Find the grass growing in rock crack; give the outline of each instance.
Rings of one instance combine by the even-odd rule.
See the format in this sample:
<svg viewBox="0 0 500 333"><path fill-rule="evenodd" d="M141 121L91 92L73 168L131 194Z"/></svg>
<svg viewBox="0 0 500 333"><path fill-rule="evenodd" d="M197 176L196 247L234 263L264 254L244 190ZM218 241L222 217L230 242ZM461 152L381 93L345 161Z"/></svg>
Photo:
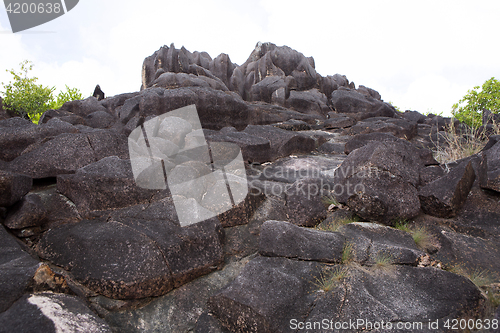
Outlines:
<svg viewBox="0 0 500 333"><path fill-rule="evenodd" d="M318 289L327 292L333 289L345 279L348 275L348 269L345 267L340 267L338 266L332 269L330 268L326 268L322 270L319 277L315 277L315 281L313 283Z"/></svg>
<svg viewBox="0 0 500 333"><path fill-rule="evenodd" d="M317 230L334 232L338 231L339 228L347 224L360 221L359 217L355 216L351 217L353 218L342 218L334 220L326 224L319 224L316 228Z"/></svg>
<svg viewBox="0 0 500 333"><path fill-rule="evenodd" d="M434 241L434 237L430 234L425 226L413 226L412 228L406 220L402 220L397 222L394 226L397 229L410 233L414 241L419 248L424 249L432 245L433 241Z"/></svg>
<svg viewBox="0 0 500 333"><path fill-rule="evenodd" d="M373 270L382 272L387 273L393 272L395 268L394 264L394 260L391 255L382 253L379 253L375 259L375 263L372 267Z"/></svg>
<svg viewBox="0 0 500 333"><path fill-rule="evenodd" d="M354 260L354 248L352 243L346 242L344 245L342 253L341 262L343 264L348 264L353 262Z"/></svg>
<svg viewBox="0 0 500 333"><path fill-rule="evenodd" d="M339 206L340 206L340 204L333 195L326 195L321 198L321 199L324 204L328 206L332 205Z"/></svg>

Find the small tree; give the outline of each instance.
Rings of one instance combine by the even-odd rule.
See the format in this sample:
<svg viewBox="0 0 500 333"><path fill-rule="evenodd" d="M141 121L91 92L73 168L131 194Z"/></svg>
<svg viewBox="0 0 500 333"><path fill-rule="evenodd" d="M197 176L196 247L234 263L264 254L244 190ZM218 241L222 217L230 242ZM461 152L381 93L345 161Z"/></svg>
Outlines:
<svg viewBox="0 0 500 333"><path fill-rule="evenodd" d="M472 127L476 128L482 125L482 110L486 108L487 109L494 113L498 113L500 110L500 82L493 77L483 84L482 87L477 86L470 90L468 92L459 102L453 105L452 113L454 117Z"/></svg>
<svg viewBox="0 0 500 333"><path fill-rule="evenodd" d="M35 119L39 118L42 113L48 109L53 98L52 94L55 88L51 88L36 84L38 78L34 77L28 77L28 72L33 69L33 64L29 61L26 60L20 63L21 71L17 72L13 69L6 71L13 75L14 80L8 83L7 85L2 82L2 84L5 90L1 93L4 95L4 105L5 109L15 112L24 118Z"/></svg>

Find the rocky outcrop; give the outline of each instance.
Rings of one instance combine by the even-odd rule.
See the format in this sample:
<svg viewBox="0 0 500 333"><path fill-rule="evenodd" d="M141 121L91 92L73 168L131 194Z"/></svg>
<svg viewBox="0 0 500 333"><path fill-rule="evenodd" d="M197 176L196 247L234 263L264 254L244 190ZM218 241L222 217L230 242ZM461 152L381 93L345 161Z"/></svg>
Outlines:
<svg viewBox="0 0 500 333"><path fill-rule="evenodd" d="M410 111L399 113L375 90L351 82L341 74L322 76L316 73L314 59L288 47L259 42L244 64L233 64L226 53L213 58L206 53L164 46L143 61L142 90L104 98L104 94L64 104L60 109L45 112L37 125L17 117L0 120L0 316L1 331L50 331L83 330L91 332L261 332L318 331L317 323L326 318L334 324L364 319L353 331L386 331L368 326L376 322L390 324L414 322L413 331L445 332L446 319L492 319L494 300L500 297L495 277L500 271L498 180L499 137L492 136L480 154L452 163L438 164L432 152L446 127L453 123L459 136L466 127L453 119ZM485 129L492 125L485 111ZM491 279L474 279L476 273Z"/></svg>

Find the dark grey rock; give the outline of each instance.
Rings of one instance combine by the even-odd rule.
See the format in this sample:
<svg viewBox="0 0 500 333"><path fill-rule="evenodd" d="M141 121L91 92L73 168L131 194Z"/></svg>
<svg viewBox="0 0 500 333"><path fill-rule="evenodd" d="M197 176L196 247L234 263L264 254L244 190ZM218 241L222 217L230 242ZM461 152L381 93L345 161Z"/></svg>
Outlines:
<svg viewBox="0 0 500 333"><path fill-rule="evenodd" d="M332 105L337 113L348 113L357 120L360 120L372 117L395 117L395 109L391 106L372 97L369 97L357 91L346 88L340 88L333 91L331 97Z"/></svg>
<svg viewBox="0 0 500 333"><path fill-rule="evenodd" d="M289 222L301 226L314 226L318 224L326 218L326 208L322 200L324 193L329 193L322 188L326 185L322 179L318 178L304 178L296 181L290 186L285 186L285 193L286 207L285 209Z"/></svg>
<svg viewBox="0 0 500 333"><path fill-rule="evenodd" d="M262 225L260 235L259 253L264 256L277 257L284 257L293 259L319 261L320 262L341 262L345 239L340 234L336 233L314 230L307 228L302 228L290 223L281 221L267 221Z"/></svg>
<svg viewBox="0 0 500 333"><path fill-rule="evenodd" d="M390 133L399 138L407 140L413 139L418 133L418 128L417 123L402 119L397 119L382 117L373 117L357 123L343 132L344 135L351 135L373 133Z"/></svg>
<svg viewBox="0 0 500 333"><path fill-rule="evenodd" d="M82 216L96 210L105 210L119 208L141 203L149 202L156 195L160 195L158 199L167 195L165 191L145 189L138 187L134 178L129 160L122 160L115 156L102 159L83 168L77 170L74 174L60 175L57 178L57 188L59 192L74 202Z"/></svg>
<svg viewBox="0 0 500 333"><path fill-rule="evenodd" d="M274 159L278 157L288 156L294 153L308 153L315 149L315 144L314 140L307 136L294 132L284 130L266 125L262 126L256 125L248 125L243 132L269 140L271 145L272 157Z"/></svg>
<svg viewBox="0 0 500 333"><path fill-rule="evenodd" d="M297 261L284 258L277 258L257 257L249 262L234 281L209 299L208 304L210 312L221 322L224 327L232 332L286 332L290 326L290 320L294 318L301 318L307 315L313 305L314 297L311 293L314 286L310 281L312 273L319 266L316 262L304 261Z"/></svg>
<svg viewBox="0 0 500 333"><path fill-rule="evenodd" d="M371 266L375 264L380 257L387 257L392 264L417 265L417 259L426 254L422 250L418 249L411 235L403 231L373 223L355 222L341 227L338 232L344 236L346 240L346 244L350 244L353 249L354 261L362 264Z"/></svg>
<svg viewBox="0 0 500 333"><path fill-rule="evenodd" d="M30 191L32 187L33 181L31 177L25 175L13 173L4 170L0 170L0 207L7 207L12 205L18 201L22 199L22 197Z"/></svg>
<svg viewBox="0 0 500 333"><path fill-rule="evenodd" d="M27 291L40 264L39 261L31 257L27 252L23 251L21 247L17 242L14 237L9 234L1 224L0 226L0 253L2 254L0 257L0 313L5 311L19 298ZM4 327L2 324L0 327Z"/></svg>
<svg viewBox="0 0 500 333"><path fill-rule="evenodd" d="M45 221L47 216L47 212L40 197L36 194L28 194L19 202L11 208L4 222L5 226L10 229L21 229L31 227L40 227Z"/></svg>
<svg viewBox="0 0 500 333"><path fill-rule="evenodd" d="M85 125L90 127L95 128L103 129L108 128L115 122L115 118L110 114L108 112L102 111L96 111L86 116L85 121Z"/></svg>
<svg viewBox="0 0 500 333"><path fill-rule="evenodd" d="M418 194L423 211L429 215L441 217L445 218L455 216L465 201L473 184L476 177L472 165L471 161L465 161L455 168L448 174L428 184L420 189Z"/></svg>
<svg viewBox="0 0 500 333"><path fill-rule="evenodd" d="M80 332L97 333L112 332L107 323L92 312L82 300L77 297L64 294L59 294L48 292L29 294L19 299L10 309L0 314L0 332L24 332L28 333L41 332L53 333L60 332Z"/></svg>

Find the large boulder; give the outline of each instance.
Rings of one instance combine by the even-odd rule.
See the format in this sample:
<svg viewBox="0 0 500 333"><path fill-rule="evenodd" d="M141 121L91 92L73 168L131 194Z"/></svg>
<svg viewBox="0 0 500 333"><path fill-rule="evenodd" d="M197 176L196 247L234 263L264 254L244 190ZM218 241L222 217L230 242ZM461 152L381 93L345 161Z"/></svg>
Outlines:
<svg viewBox="0 0 500 333"><path fill-rule="evenodd" d="M5 226L10 229L21 229L31 227L40 227L45 221L47 216L47 212L39 195L35 194L28 194L20 201L10 209L4 222Z"/></svg>
<svg viewBox="0 0 500 333"><path fill-rule="evenodd" d="M419 214L420 208L416 187L419 182L419 175L423 165L421 160L409 146L399 142L371 142L366 145L351 152L343 163L335 172L335 181L334 192L338 201L347 205L359 216L366 219L391 223L391 220L402 218L411 218Z"/></svg>
<svg viewBox="0 0 500 333"><path fill-rule="evenodd" d="M43 292L25 295L20 299L9 309L0 315L0 324L2 332L44 332L48 333L67 332L77 332L100 333L112 332L108 324L89 309L85 302L77 297L64 294L58 294L50 292Z"/></svg>
<svg viewBox="0 0 500 333"><path fill-rule="evenodd" d="M476 177L471 160L462 162L459 166L452 169L450 173L426 185L419 190L419 194L422 210L430 215L446 218L455 216L465 201L473 184Z"/></svg>
<svg viewBox="0 0 500 333"><path fill-rule="evenodd" d="M76 280L98 293L113 298L139 298L162 295L174 288L215 269L223 260L221 227L217 218L210 219L182 228L179 223L172 199L168 197L163 200L151 204L133 206L112 212L108 219L85 220L76 224L64 225L46 232L37 246L37 251L41 257L69 271ZM95 247L96 242L101 245Z"/></svg>
<svg viewBox="0 0 500 333"><path fill-rule="evenodd" d="M418 133L418 127L417 123L403 119L398 119L383 117L372 118L366 119L357 123L343 132L346 135L351 135L373 133L390 133L399 138L407 140L413 139Z"/></svg>
<svg viewBox="0 0 500 333"><path fill-rule="evenodd" d="M350 154L354 150L364 146L370 142L397 142L402 144L408 147L415 152L413 153L419 156L422 161L426 166L431 165L435 165L439 164L434 158L431 150L426 148L420 147L409 142L407 140L401 139L389 133L384 133L374 132L372 133L362 134L358 134L352 137L346 142L344 150L344 154Z"/></svg>
<svg viewBox="0 0 500 333"><path fill-rule="evenodd" d="M25 175L12 173L4 170L0 170L0 207L7 207L12 205L21 199L26 194L31 190L33 183L33 179L30 177Z"/></svg>
<svg viewBox="0 0 500 333"><path fill-rule="evenodd" d="M328 102L327 97L317 89L312 89L305 91L299 91L291 90L290 95L286 101L285 106L286 106L294 110L308 114L316 115L321 118L325 116L330 110L327 104Z"/></svg>
<svg viewBox="0 0 500 333"><path fill-rule="evenodd" d="M461 276L431 267L414 267L396 264L390 272L383 272L355 266L350 267L336 266L323 267L314 262L276 258L257 257L248 263L238 277L222 290L209 299L209 309L225 328L233 332L288 332L295 329L316 330L320 328L334 330L336 322L345 323L354 331L360 331L374 327L374 323L385 323L395 329L398 322L415 322L417 326L411 326L417 331L428 327L429 321L437 322L438 329L443 329L447 319L459 318L466 314L476 318L484 314L484 298L479 290L472 282ZM325 274L332 271L343 272L328 288ZM317 327L316 322L321 323L326 326Z"/></svg>
<svg viewBox="0 0 500 333"><path fill-rule="evenodd" d="M290 223L281 221L266 221L261 227L260 235L259 252L262 256L277 257L284 257L293 259L318 261L321 262L341 262L345 239L340 234L309 229L310 228L302 228Z"/></svg>
<svg viewBox="0 0 500 333"><path fill-rule="evenodd" d="M30 121L16 117L0 121L0 160L11 161L23 153L28 147L41 141L47 138L48 139L63 133L76 133L79 131L75 127L68 123L58 119L54 119L44 124L36 125Z"/></svg>
<svg viewBox="0 0 500 333"><path fill-rule="evenodd" d="M126 137L122 134L111 131L101 130L96 132L73 134L61 134L54 138L46 142L42 143L37 147L34 146L31 151L25 153L18 157L10 163L10 170L28 175L34 178L40 178L55 177L61 174L73 173L78 169L108 156L118 156L122 158L127 158L128 154Z"/></svg>
<svg viewBox="0 0 500 333"><path fill-rule="evenodd" d="M333 91L331 95L331 102L336 112L341 113L346 113L358 120L361 120L373 117L395 117L396 113L395 109L390 105L372 97L367 96L357 91L342 87Z"/></svg>
<svg viewBox="0 0 500 333"><path fill-rule="evenodd" d="M271 126L266 125L262 126L258 125L248 125L243 132L255 136L270 140L272 157L274 159L278 157L288 156L294 153L309 153L315 149L315 141L309 137L296 132L287 131Z"/></svg>
<svg viewBox="0 0 500 333"><path fill-rule="evenodd" d="M26 292L32 283L36 272L40 265L40 262L31 257L28 253L23 250L14 237L10 235L2 225L0 225L0 253L2 254L0 257L0 313L6 310L19 298Z"/></svg>
<svg viewBox="0 0 500 333"><path fill-rule="evenodd" d="M165 191L145 189L138 186L135 181L130 162L130 160L123 160L115 156L111 156L86 166L77 170L74 174L60 175L57 178L57 188L59 192L74 202L82 216L93 211L108 210L148 202L156 196L158 199L167 195Z"/></svg>
<svg viewBox="0 0 500 333"><path fill-rule="evenodd" d="M201 124L204 128L217 130L227 126L232 126L241 130L246 126L248 118L248 107L238 94L231 92L226 92L206 87L193 87L181 87L176 89L154 88L149 88L141 91L140 95L132 98L131 101L126 101L123 106L117 108L118 117L125 124L135 117L143 117L145 118L163 115L164 113L190 105L195 104Z"/></svg>
<svg viewBox="0 0 500 333"><path fill-rule="evenodd" d="M480 179L480 184L482 188L483 188L500 192L500 142L496 142L489 148L483 152L483 167L485 172ZM492 141L490 137L490 142Z"/></svg>

